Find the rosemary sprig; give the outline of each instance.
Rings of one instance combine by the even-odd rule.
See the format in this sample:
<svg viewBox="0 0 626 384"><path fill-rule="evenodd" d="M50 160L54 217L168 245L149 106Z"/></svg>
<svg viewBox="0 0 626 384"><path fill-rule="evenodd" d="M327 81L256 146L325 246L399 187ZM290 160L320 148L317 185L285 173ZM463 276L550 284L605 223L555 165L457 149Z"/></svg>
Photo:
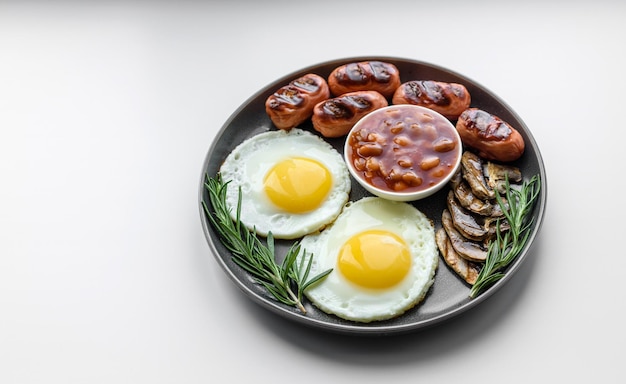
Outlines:
<svg viewBox="0 0 626 384"><path fill-rule="evenodd" d="M239 188L236 218L230 217L231 210L226 202L226 195L229 181L223 181L219 173L214 179L206 174L205 187L209 194L209 201L213 211L210 210L206 202L202 201L203 208L211 224L218 234L222 243L232 254L233 261L251 275L257 283L263 286L277 301L297 308L303 313L307 312L302 302L304 291L313 284L325 278L332 270L328 270L308 279L313 257L303 257L297 263L297 257L301 249L299 242L295 242L287 252L281 264L276 261L274 237L270 231L267 236L265 245L254 231L245 227L240 220L242 193Z"/></svg>
<svg viewBox="0 0 626 384"><path fill-rule="evenodd" d="M535 175L529 180L524 182L519 190L511 188L507 177L505 195L507 203L504 202L500 194L496 193L496 198L510 226L509 230L503 233L500 229L500 222L497 223L496 237L489 244L486 261L470 291L470 297L474 298L485 289L505 276L504 269L515 260L524 247L530 235L530 230L534 219L530 214L540 190L541 184L539 176Z"/></svg>

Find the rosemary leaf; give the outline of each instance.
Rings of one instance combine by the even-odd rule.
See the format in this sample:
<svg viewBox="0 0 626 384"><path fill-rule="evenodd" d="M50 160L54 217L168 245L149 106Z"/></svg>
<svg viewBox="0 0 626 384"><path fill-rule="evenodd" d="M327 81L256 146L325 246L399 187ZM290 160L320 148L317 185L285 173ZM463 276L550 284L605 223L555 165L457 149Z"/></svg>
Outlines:
<svg viewBox="0 0 626 384"><path fill-rule="evenodd" d="M503 233L500 229L500 222L497 223L496 237L490 242L485 263L470 291L470 297L474 298L505 275L504 271L517 257L521 253L529 238L534 218L530 216L541 187L539 175L535 175L529 180L524 182L519 190L511 188L507 177L506 182L505 196L508 204L505 204L501 196L496 193L496 198L510 226L509 230Z"/></svg>
<svg viewBox="0 0 626 384"><path fill-rule="evenodd" d="M332 270L328 270L309 279L312 257L305 265L304 256L298 264L297 257L301 249L299 242L295 242L286 253L283 262L279 264L276 259L275 239L270 231L264 244L254 230L247 229L240 219L242 194L239 188L235 220L231 216L231 210L226 201L227 188L230 181L224 181L219 174L213 178L206 175L204 185L208 193L209 199L208 203L203 200L202 205L210 223L217 233L222 243L232 255L233 262L251 275L255 282L264 287L268 293L281 303L298 308L303 313L307 312L302 302L304 291L313 284L325 278Z"/></svg>

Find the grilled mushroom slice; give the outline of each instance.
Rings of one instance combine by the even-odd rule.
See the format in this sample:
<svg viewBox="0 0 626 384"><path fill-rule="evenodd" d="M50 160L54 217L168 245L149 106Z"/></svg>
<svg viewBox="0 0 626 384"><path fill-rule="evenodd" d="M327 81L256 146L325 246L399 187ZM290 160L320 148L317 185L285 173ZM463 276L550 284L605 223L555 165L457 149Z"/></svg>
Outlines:
<svg viewBox="0 0 626 384"><path fill-rule="evenodd" d="M502 233L509 230L510 226L507 219L504 216L496 218L497 217L491 217L485 218L484 226L488 233L486 237L485 236L485 241L493 238L496 234L499 219L500 231Z"/></svg>
<svg viewBox="0 0 626 384"><path fill-rule="evenodd" d="M481 267L477 264L460 257L453 247L444 228L439 228L436 232L435 236L436 242L446 264L469 284L472 285L476 282Z"/></svg>
<svg viewBox="0 0 626 384"><path fill-rule="evenodd" d="M492 202L493 208L491 214L488 216L495 219L499 218L504 217L504 213L501 206L500 205L497 201ZM501 197L506 209L507 208L508 210L508 203L504 197Z"/></svg>
<svg viewBox="0 0 626 384"><path fill-rule="evenodd" d="M463 182L463 178L461 168L459 168L449 181L449 185L451 189L455 189L456 188Z"/></svg>
<svg viewBox="0 0 626 384"><path fill-rule="evenodd" d="M470 261L479 262L485 262L487 255L487 248L482 243L474 242L463 237L462 235L454 226L450 212L445 208L442 214L442 224L446 232L455 251L462 257Z"/></svg>
<svg viewBox="0 0 626 384"><path fill-rule="evenodd" d="M449 191L447 198L447 206L451 216L455 228L465 237L471 240L480 241L485 239L489 233L480 217L476 217L463 208L456 200L454 196L454 192Z"/></svg>
<svg viewBox="0 0 626 384"><path fill-rule="evenodd" d="M489 201L482 200L476 197L469 186L466 181L461 181L452 189L456 198L461 205L468 210L474 213L485 216L490 216L493 211L494 205Z"/></svg>
<svg viewBox="0 0 626 384"><path fill-rule="evenodd" d="M495 198L495 192L488 186L483 169L483 162L481 158L475 154L469 151L465 151L462 156L461 162L464 179L467 181L473 192L479 199L488 200Z"/></svg>
<svg viewBox="0 0 626 384"><path fill-rule="evenodd" d="M519 183L522 179L522 175L520 169L516 167L508 165L497 164L489 161L486 166L487 183L490 188L503 195L506 191L505 186L506 179L507 177L510 183Z"/></svg>

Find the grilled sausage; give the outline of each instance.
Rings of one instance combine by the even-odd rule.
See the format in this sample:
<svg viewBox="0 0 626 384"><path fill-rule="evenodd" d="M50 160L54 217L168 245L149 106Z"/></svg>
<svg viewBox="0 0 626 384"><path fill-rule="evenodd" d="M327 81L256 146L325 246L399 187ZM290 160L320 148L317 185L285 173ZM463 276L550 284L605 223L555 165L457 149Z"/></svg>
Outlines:
<svg viewBox="0 0 626 384"><path fill-rule="evenodd" d="M384 96L375 91L358 91L344 94L340 96L320 102L314 108L312 119L314 129L319 132L325 137L340 137L346 135L354 125L359 120L365 115L370 112L388 105L388 103Z"/></svg>
<svg viewBox="0 0 626 384"><path fill-rule="evenodd" d="M276 127L287 130L297 126L312 116L314 105L330 97L330 93L327 81L321 76L314 74L305 74L279 89L267 98L265 105L266 112Z"/></svg>
<svg viewBox="0 0 626 384"><path fill-rule="evenodd" d="M524 139L518 131L510 125L498 117L487 112L476 108L469 108L460 115L456 124L456 127L464 144L476 150L478 155L485 159L506 162L517 160L523 154L525 147Z"/></svg>
<svg viewBox="0 0 626 384"><path fill-rule="evenodd" d="M454 120L466 109L470 107L471 99L470 94L463 84L442 82L429 80L413 80L401 84L396 90L392 98L392 104L413 104L429 108L443 115L449 119Z"/></svg>
<svg viewBox="0 0 626 384"><path fill-rule="evenodd" d="M394 64L378 61L362 61L343 65L334 69L329 76L328 81L331 93L336 96L355 91L376 91L387 98L392 96L396 89L400 84L400 76L397 68Z"/></svg>

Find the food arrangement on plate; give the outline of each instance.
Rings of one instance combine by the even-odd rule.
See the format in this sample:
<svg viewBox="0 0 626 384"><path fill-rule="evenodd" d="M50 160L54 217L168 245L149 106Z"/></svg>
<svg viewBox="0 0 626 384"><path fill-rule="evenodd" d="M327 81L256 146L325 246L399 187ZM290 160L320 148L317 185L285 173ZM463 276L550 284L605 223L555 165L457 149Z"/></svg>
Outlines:
<svg viewBox="0 0 626 384"><path fill-rule="evenodd" d="M340 320L349 325L387 324L405 316L411 317L410 324L426 323L409 314L428 304L440 275L442 280L456 279L455 290L464 289L468 304L503 279L538 229L536 202L546 198L541 192L542 168L525 166L525 156L538 157L538 153L527 154L527 140L536 153L532 139L523 127L471 101L484 98L482 89L473 97L474 84L416 73L412 69L428 66L386 58L327 63L275 83L247 104L255 106L254 116L261 126L248 128L249 135L226 146L210 172L206 163L200 200L207 231L226 249L218 260L236 264L237 281L248 278L243 289L263 289L267 298L296 309L303 318L313 311L316 317L322 316L328 327Z"/></svg>

